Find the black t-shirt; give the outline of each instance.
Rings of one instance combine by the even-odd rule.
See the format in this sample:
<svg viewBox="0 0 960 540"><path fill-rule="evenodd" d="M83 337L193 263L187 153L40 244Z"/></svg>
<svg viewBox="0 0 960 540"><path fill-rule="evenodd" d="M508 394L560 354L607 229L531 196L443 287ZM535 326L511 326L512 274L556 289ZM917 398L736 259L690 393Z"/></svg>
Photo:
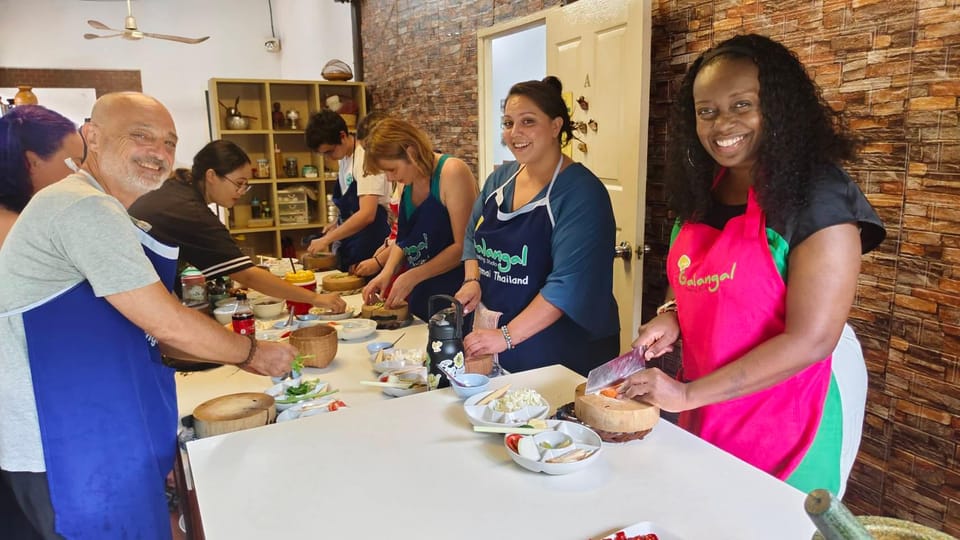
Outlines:
<svg viewBox="0 0 960 540"><path fill-rule="evenodd" d="M192 265L199 269L207 279L230 274L254 266L250 258L241 252L224 225L205 203L201 194L193 186L170 178L159 188L140 197L128 210L130 215L151 224L150 235L161 242L180 247L179 262Z"/></svg>
<svg viewBox="0 0 960 540"><path fill-rule="evenodd" d="M808 204L797 212L793 219L779 225L768 219L767 226L775 230L787 243L791 250L813 234L825 228L842 223L857 223L860 230L862 253L866 253L877 247L884 240L886 232L880 219L856 183L839 167L829 164L821 170L812 185L812 192L809 196ZM747 205L723 205L717 204L706 213L704 223L721 230L728 220L744 213Z"/></svg>

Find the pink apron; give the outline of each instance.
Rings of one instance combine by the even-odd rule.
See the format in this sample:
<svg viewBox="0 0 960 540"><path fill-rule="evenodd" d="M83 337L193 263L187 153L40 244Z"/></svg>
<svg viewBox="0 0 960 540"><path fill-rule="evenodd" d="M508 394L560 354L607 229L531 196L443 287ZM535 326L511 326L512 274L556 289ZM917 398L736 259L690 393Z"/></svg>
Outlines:
<svg viewBox="0 0 960 540"><path fill-rule="evenodd" d="M745 214L731 219L721 231L702 223L687 223L682 226L669 252L667 264L668 277L677 299L679 320L682 331L683 380L694 381L739 358L758 345L783 332L785 326L786 286L777 269L767 243L765 216L751 188ZM681 413L679 422L682 427L724 450L783 480L795 470L809 448L817 432L831 375L831 358L827 358L772 387L746 396Z"/></svg>

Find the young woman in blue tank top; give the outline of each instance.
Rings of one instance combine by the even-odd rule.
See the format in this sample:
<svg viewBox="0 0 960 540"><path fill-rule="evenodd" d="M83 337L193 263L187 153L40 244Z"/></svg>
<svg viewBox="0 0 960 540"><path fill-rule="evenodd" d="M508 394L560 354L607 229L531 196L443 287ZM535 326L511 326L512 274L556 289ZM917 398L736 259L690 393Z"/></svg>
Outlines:
<svg viewBox="0 0 960 540"><path fill-rule="evenodd" d="M430 296L437 294L453 295L462 284L463 266L461 261L464 233L471 209L478 193L477 182L466 164L458 158L436 153L427 135L417 127L401 119L387 118L378 123L365 140L366 156L364 167L371 174L383 172L388 180L403 183L397 240L381 270L363 289L364 302L370 303L382 296L388 308L406 300L411 313L424 320L429 317L427 302ZM390 286L390 280L399 269L403 271Z"/></svg>
<svg viewBox="0 0 960 540"><path fill-rule="evenodd" d="M582 374L617 355L619 344L619 321L612 286L615 223L610 200L605 187L594 174L562 153L562 147L573 138L570 116L561 96L561 82L552 76L542 81L531 81L515 84L510 91L504 109L502 140L518 161L502 165L488 178L468 224L464 248L465 280L457 296L469 313L482 306L484 313L499 312L498 329L476 329L463 339L467 358L497 353L500 365L508 371L520 371L559 363Z"/></svg>

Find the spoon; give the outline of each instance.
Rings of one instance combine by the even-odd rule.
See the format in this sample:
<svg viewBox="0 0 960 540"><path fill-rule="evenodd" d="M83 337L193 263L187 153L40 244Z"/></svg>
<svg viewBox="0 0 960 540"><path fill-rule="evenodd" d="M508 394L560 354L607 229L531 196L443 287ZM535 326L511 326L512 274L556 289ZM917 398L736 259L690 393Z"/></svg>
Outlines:
<svg viewBox="0 0 960 540"><path fill-rule="evenodd" d="M282 328L288 328L292 326L293 326L293 322L295 315L295 311L291 308L289 316L285 322Z"/></svg>
<svg viewBox="0 0 960 540"><path fill-rule="evenodd" d="M393 348L405 335L405 333L402 333L400 336L387 347L384 348Z"/></svg>
<svg viewBox="0 0 960 540"><path fill-rule="evenodd" d="M465 383L458 379L450 372L446 368L442 366L437 366L447 377L450 380L457 385L466 388L471 387L472 385Z"/></svg>

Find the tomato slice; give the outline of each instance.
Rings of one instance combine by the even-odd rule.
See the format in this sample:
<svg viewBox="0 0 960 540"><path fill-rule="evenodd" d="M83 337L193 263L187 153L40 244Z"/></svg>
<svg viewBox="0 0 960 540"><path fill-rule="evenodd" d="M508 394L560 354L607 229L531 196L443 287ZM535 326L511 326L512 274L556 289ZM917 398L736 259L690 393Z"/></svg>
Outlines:
<svg viewBox="0 0 960 540"><path fill-rule="evenodd" d="M506 440L507 445L513 452L518 453L518 442L523 436L519 434L514 433L507 435Z"/></svg>

